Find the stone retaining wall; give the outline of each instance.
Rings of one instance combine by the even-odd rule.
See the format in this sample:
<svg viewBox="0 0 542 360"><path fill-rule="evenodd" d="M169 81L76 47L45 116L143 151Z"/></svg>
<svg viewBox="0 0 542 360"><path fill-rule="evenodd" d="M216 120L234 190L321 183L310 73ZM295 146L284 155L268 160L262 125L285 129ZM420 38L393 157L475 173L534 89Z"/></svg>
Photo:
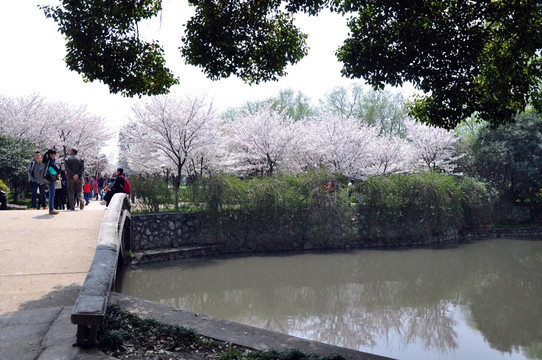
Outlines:
<svg viewBox="0 0 542 360"><path fill-rule="evenodd" d="M132 216L131 233L131 245L133 251L140 251L158 249L179 248L189 244L197 244L201 245L201 237L197 236L200 231L196 231L197 223L197 219L193 214L185 213L158 213L160 214L138 215Z"/></svg>
<svg viewBox="0 0 542 360"><path fill-rule="evenodd" d="M415 239L402 239L377 241L362 237L354 231L355 235L324 243L305 239L293 241L282 234L278 234L270 240L269 235L260 236L243 232L242 224L238 224L229 234L217 234L211 220L206 223L193 214L187 213L161 213L146 215L133 215L131 222L131 247L134 254L133 263L142 263L174 260L182 258L223 254L233 254L264 252L343 249L354 248L390 248L440 246L452 246L464 242L479 239L501 237L514 237L521 238L538 236L542 237L542 226L534 227L495 229L481 229L471 230L467 232L451 231L441 236L423 237Z"/></svg>
<svg viewBox="0 0 542 360"><path fill-rule="evenodd" d="M223 253L269 252L278 251L291 251L313 249L341 248L358 247L362 245L359 240L350 235L338 236L332 236L341 232L341 226L332 227L329 239L317 241L300 237L294 238L288 234L286 230L270 233L260 232L257 226L249 229L241 218L231 217L219 224L212 218L203 219L194 214L186 213L159 213L161 214L133 215L131 225L131 248L133 252L141 252L159 249L182 249L190 247L213 246Z"/></svg>

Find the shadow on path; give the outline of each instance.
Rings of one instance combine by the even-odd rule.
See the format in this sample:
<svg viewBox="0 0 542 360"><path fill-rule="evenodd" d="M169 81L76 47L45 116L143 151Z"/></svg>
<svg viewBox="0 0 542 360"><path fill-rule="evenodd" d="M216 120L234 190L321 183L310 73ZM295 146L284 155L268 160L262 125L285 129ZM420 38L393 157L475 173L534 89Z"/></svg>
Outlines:
<svg viewBox="0 0 542 360"><path fill-rule="evenodd" d="M71 309L79 292L80 286L74 284L62 287L57 287L52 291L46 294L39 299L29 301L22 303L17 311L0 314L0 359L12 360L34 360L42 353L44 341L49 330L64 309ZM76 329L74 325L72 330L70 330L72 339L66 339L66 343L71 346L75 339L75 333Z"/></svg>
<svg viewBox="0 0 542 360"><path fill-rule="evenodd" d="M76 300L80 290L81 286L77 284L73 284L66 286L55 286L52 291L42 296L40 299L28 301L20 305L19 311L39 309L40 308L56 307L69 306L73 306Z"/></svg>

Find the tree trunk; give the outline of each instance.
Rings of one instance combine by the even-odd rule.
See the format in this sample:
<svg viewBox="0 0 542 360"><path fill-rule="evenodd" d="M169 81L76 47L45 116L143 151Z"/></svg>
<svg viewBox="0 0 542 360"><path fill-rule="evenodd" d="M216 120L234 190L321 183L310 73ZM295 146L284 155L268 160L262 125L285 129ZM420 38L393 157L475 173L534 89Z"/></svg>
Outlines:
<svg viewBox="0 0 542 360"><path fill-rule="evenodd" d="M14 186L13 189L13 202L16 203L17 203L20 192L18 187L16 186Z"/></svg>
<svg viewBox="0 0 542 360"><path fill-rule="evenodd" d="M174 198L174 205L175 211L178 211L179 207L179 198L178 193L181 183L181 178L182 180L181 173L182 167L178 167L177 177L176 175L173 182Z"/></svg>

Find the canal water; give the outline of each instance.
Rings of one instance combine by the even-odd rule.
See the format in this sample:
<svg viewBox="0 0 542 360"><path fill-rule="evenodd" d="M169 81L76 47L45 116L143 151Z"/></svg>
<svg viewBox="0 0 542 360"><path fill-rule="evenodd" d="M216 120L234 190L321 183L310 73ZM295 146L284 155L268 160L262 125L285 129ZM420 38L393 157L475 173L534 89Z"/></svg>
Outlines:
<svg viewBox="0 0 542 360"><path fill-rule="evenodd" d="M542 241L503 239L495 239L466 244L453 249L369 250L342 252L255 256L227 258L204 258L128 269L124 277L121 292L126 294L199 313L339 346L401 359L542 359Z"/></svg>

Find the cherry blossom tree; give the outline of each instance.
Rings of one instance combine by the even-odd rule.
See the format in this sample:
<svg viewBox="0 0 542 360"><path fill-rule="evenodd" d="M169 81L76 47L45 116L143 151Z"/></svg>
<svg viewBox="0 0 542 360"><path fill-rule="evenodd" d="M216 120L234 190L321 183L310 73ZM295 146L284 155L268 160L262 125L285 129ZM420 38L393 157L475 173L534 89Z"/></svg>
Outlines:
<svg viewBox="0 0 542 360"><path fill-rule="evenodd" d="M455 167L454 163L461 157L455 155L455 145L459 139L455 132L441 128L433 127L417 122L411 120L406 123L407 131L407 138L411 144L413 155L419 164L429 170L440 170L452 173Z"/></svg>
<svg viewBox="0 0 542 360"><path fill-rule="evenodd" d="M295 122L283 112L273 111L270 105L262 106L254 112L235 116L222 123L206 108L201 100L176 100L172 98L163 97L150 99L142 105L134 109L136 116L122 133L129 145L123 152L130 161L132 170L156 173L167 167L176 173L177 187L182 173L201 175L206 171L218 170L246 175L272 175L278 170L294 173L320 168L352 178L360 179L373 175L384 175L393 173L418 171L422 169L452 171L454 164L454 145L457 140L452 132L407 121L404 132L406 136L381 131L380 126L363 124L356 117L345 117L338 113L329 113Z"/></svg>
<svg viewBox="0 0 542 360"><path fill-rule="evenodd" d="M85 159L88 168L104 161L103 156L100 155L100 151L111 137L111 132L107 127L103 118L89 113L84 106L78 107L59 102L53 103L48 102L37 93L27 96L15 98L0 97L0 132L18 139L23 139L35 144L38 149L53 148L59 150L58 158L63 160L68 154L69 149L75 147Z"/></svg>
<svg viewBox="0 0 542 360"><path fill-rule="evenodd" d="M68 152L72 148L78 149L79 153L85 160L85 165L88 169L95 167L99 168L103 167L104 156L100 152L105 146L107 142L112 136L112 132L106 125L105 118L88 113L85 107L79 107L73 106L63 103L50 103L47 108L47 112L45 116L50 126L47 142L49 147L54 147L60 152L59 157L64 158L68 156Z"/></svg>
<svg viewBox="0 0 542 360"><path fill-rule="evenodd" d="M217 117L213 117L207 125L207 141L202 141L198 147L194 149L194 151L188 154L187 169L187 173L197 179L198 178L211 173L220 168L220 162L225 152L225 142L223 139L223 132Z"/></svg>
<svg viewBox="0 0 542 360"><path fill-rule="evenodd" d="M46 119L46 114L43 110L46 106L46 100L38 94L32 94L27 96L15 98L10 98L0 95L0 133L19 139L23 139L41 145L43 145L38 143L48 138L46 133L48 129Z"/></svg>
<svg viewBox="0 0 542 360"><path fill-rule="evenodd" d="M450 172L454 170L455 162L459 157L454 154L457 138L453 132L408 121L405 126L406 137L383 132L379 126L369 126L361 123L354 117L349 118L337 113L333 114L323 114L319 119L303 122L302 138L296 157L301 169L324 168L329 171L341 174L347 177L360 179L373 175L383 175L393 173L418 171L422 169L439 170Z"/></svg>
<svg viewBox="0 0 542 360"><path fill-rule="evenodd" d="M362 171L367 175L383 175L395 173L406 172L413 169L413 165L415 162L414 154L412 146L408 140L396 135L380 135L371 142L370 153L371 151L370 164Z"/></svg>
<svg viewBox="0 0 542 360"><path fill-rule="evenodd" d="M348 177L358 178L362 176L366 167L370 164L372 156L372 145L381 130L376 126L360 125L358 120L354 118L345 118L338 114L328 114L323 115L318 119L305 122L305 134L303 150L300 159L305 162L305 168L314 168L323 167L333 172L342 174Z"/></svg>
<svg viewBox="0 0 542 360"><path fill-rule="evenodd" d="M300 123L296 123L282 112L272 111L269 105L260 107L254 114L244 115L225 123L225 131L227 142L228 159L226 165L237 173L250 174L271 175L278 168L286 169L286 165L289 161L300 140Z"/></svg>
<svg viewBox="0 0 542 360"><path fill-rule="evenodd" d="M172 169L175 208L178 208L178 190L181 183L183 171L188 163L199 164L200 168L211 162L211 157L215 155L212 151L219 142L220 134L218 127L218 118L214 112L211 105L206 104L205 99L191 98L180 99L168 96L152 97L133 108L134 118L124 129L125 135L123 154L133 171L155 172L164 166Z"/></svg>

